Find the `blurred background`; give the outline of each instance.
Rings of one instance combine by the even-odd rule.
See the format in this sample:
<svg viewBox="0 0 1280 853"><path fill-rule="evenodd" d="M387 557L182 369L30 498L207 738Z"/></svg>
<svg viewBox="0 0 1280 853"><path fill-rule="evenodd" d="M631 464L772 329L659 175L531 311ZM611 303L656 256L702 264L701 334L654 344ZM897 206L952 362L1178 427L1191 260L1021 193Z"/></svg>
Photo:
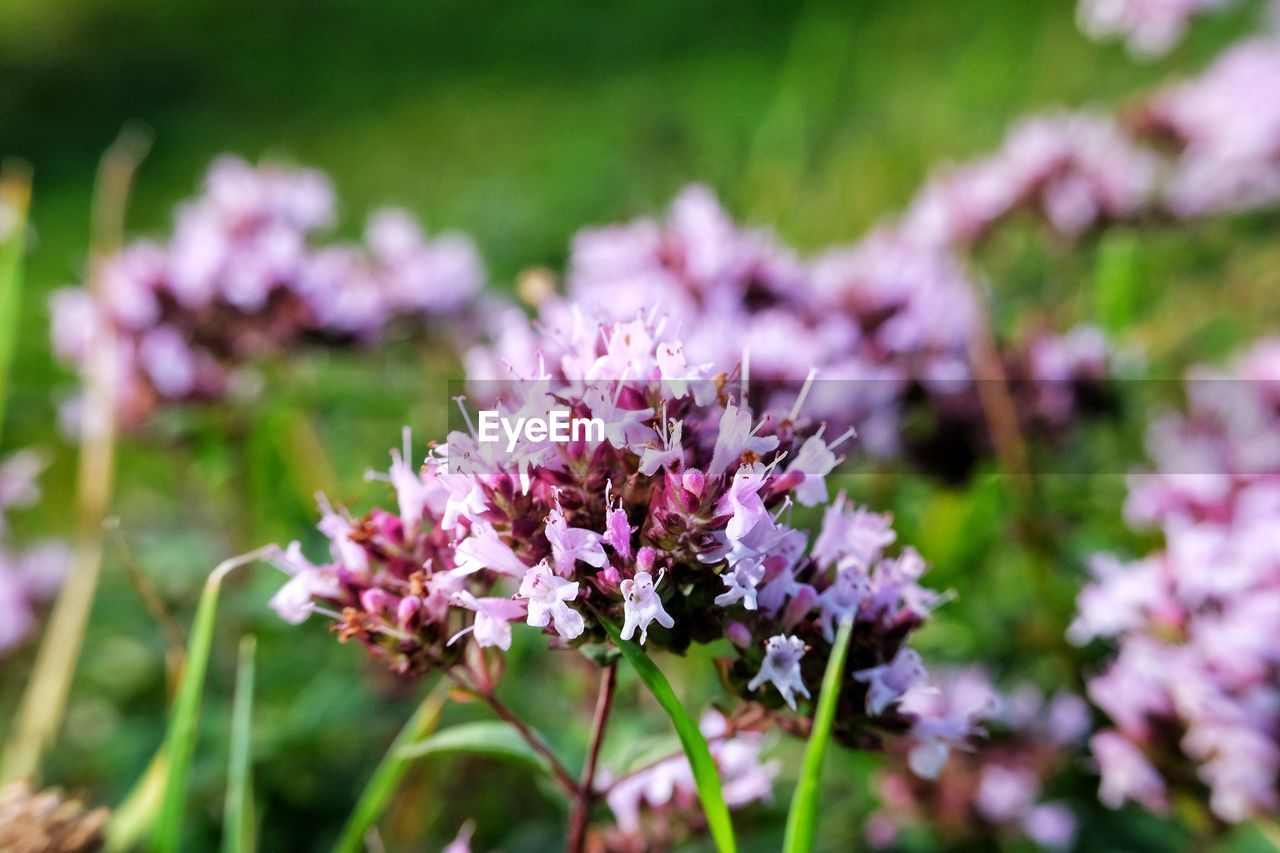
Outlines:
<svg viewBox="0 0 1280 853"><path fill-rule="evenodd" d="M741 221L773 227L802 252L855 239L906 204L934 168L991 151L1017 117L1059 106L1121 110L1132 94L1197 69L1250 26L1252 5L1199 21L1183 44L1162 60L1135 64L1119 45L1095 45L1077 31L1071 2L903 0L896 3L645 2L459 2L8 0L0 8L0 151L34 166L33 234L4 452L35 444L52 457L40 506L15 518L17 537L70 533L75 452L57 430L57 403L75 392L75 379L49 356L47 293L83 279L93 175L101 152L129 121L145 124L155 141L138 175L128 216L129 235L162 234L214 155L270 156L328 171L340 195L343 233L357 234L369 209L389 202L412 209L431 230L460 229L476 239L497 289L532 265L560 269L575 229L659 212L685 183L707 182ZM204 577L219 560L263 543L301 538L314 554L315 490L362 511L387 492L362 474L385 465L403 424L413 426L419 450L442 433L455 365L408 340L362 355L321 354L266 369L266 390L256 403L166 414L144 434L124 437L106 565L64 732L46 775L107 805L121 800L162 739L167 687L165 618L186 626ZM193 786L199 819L191 850L217 844L236 636L251 629L260 637L254 763L263 849L325 849L387 744L430 684L399 684L314 621L296 629L278 622L264 604L283 577L266 567L235 582L222 607ZM1055 244L1033 228L1014 229L983 250L997 328L1012 329L1047 311L1062 323L1100 322L1165 376L1226 352L1280 320L1280 249L1273 216L1257 215L1138 240L1123 227L1080 249ZM1121 477L1057 477L1048 485L1068 546L1052 558L1005 544L1011 495L997 478L978 476L963 489L868 470L846 476L845 488L895 514L900 535L935 565L931 585L959 592L922 638L932 660L985 660L1000 673L1023 648L1016 675L1050 683L1077 679L1055 653L1088 552L1134 540L1120 520ZM564 813L518 770L477 759L432 759L418 767L386 822L389 850L440 847L468 817L477 819L476 849L557 849ZM503 693L575 763L586 734L563 726L570 713L587 718L595 692L590 678L519 630ZM1086 773L1066 794L1087 817L1085 847L1157 850L1189 843L1179 830L1136 811L1102 811ZM824 849L849 850L860 838L874 756L843 754L831 760L822 826ZM800 749L779 740L784 769L773 805L751 808L741 819L744 850L777 847ZM1104 460L1117 475L1135 455L1143 423L1121 419L1082 435L1082 466ZM634 713L618 716L605 755L669 734L637 684L624 679L622 699ZM718 695L708 650L661 662L693 708ZM0 663L0 719L9 719L30 664L34 640ZM1097 294L1123 274L1124 312ZM155 584L163 615L143 603L138 574ZM486 716L482 709L450 705L445 722Z"/></svg>

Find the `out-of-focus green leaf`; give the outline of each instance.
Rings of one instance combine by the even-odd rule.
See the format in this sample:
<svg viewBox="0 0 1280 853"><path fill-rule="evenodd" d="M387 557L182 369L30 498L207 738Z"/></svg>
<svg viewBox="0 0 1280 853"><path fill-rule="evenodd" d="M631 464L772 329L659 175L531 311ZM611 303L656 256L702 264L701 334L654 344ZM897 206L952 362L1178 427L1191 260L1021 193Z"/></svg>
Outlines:
<svg viewBox="0 0 1280 853"><path fill-rule="evenodd" d="M1144 279L1142 274L1141 251L1137 238L1131 234L1115 233L1103 240L1099 248L1094 294L1096 322L1106 331L1113 334L1122 332L1132 325L1136 318L1143 296Z"/></svg>
<svg viewBox="0 0 1280 853"><path fill-rule="evenodd" d="M164 748L169 760L169 770L159 817L151 843L151 850L161 853L179 850L184 816L188 775L198 732L198 720L205 676L212 644L218 600L222 581L231 570L275 553L274 545L223 562L209 576L200 599L190 636L185 663L170 719Z"/></svg>
<svg viewBox="0 0 1280 853"><path fill-rule="evenodd" d="M409 759L438 755L461 754L479 755L513 761L540 772L550 773L550 768L545 759L540 755L513 729L506 722L490 721L478 721L454 726L399 749L395 754L400 758Z"/></svg>
<svg viewBox="0 0 1280 853"><path fill-rule="evenodd" d="M427 743L425 739L438 725L443 706L448 697L449 682L441 682L426 697L399 733L368 781L343 829L335 846L336 853L356 853L364 849L364 836L383 813L416 756L405 756L404 751L410 747L421 747Z"/></svg>
<svg viewBox="0 0 1280 853"><path fill-rule="evenodd" d="M0 174L0 433L3 428L9 384L9 373L17 343L18 317L22 284L23 252L27 230L27 213L30 194L31 174L25 166L6 163Z"/></svg>
<svg viewBox="0 0 1280 853"><path fill-rule="evenodd" d="M840 625L824 675L812 729L806 749L800 776L791 801L784 839L784 853L809 853L813 848L817 822L817 812L821 786L821 779L826 750L832 728L853 626L853 619L846 618Z"/></svg>
<svg viewBox="0 0 1280 853"><path fill-rule="evenodd" d="M602 617L601 622L610 637L673 722L685 753L689 760L708 826L717 848L722 853L730 853L736 849L731 819L726 805L718 772L707 743L696 722L679 700L666 677L639 645L622 639L616 626Z"/></svg>
<svg viewBox="0 0 1280 853"><path fill-rule="evenodd" d="M226 797L225 802L222 846L225 853L244 853L255 849L251 767L252 708L254 685L256 640L251 634L242 638L239 649L235 692L233 700Z"/></svg>

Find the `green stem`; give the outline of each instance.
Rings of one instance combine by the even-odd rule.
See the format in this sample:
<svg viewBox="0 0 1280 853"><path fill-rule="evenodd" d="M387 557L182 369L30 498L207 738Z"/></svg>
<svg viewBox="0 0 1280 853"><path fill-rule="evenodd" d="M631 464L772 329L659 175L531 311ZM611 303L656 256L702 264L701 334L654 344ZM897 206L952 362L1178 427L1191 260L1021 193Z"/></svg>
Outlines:
<svg viewBox="0 0 1280 853"><path fill-rule="evenodd" d="M801 773L792 799L785 831L783 848L786 853L807 853L813 849L816 832L818 806L823 765L841 689L845 662L852 634L853 620L846 617L840 624L824 675L809 741L806 746Z"/></svg>
<svg viewBox="0 0 1280 853"><path fill-rule="evenodd" d="M592 808L596 802L595 779L599 756L613 703L617 680L617 666L615 661L604 668L601 677L586 760L578 786L578 791L570 821L569 835L566 850L570 853L580 853L585 849L587 832Z"/></svg>

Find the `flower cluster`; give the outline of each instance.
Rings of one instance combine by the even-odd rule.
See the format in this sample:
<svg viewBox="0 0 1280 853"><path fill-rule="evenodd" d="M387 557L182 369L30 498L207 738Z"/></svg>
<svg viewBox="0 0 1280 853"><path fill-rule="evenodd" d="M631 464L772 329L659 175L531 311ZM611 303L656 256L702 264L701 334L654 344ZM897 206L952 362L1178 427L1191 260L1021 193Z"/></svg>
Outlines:
<svg viewBox="0 0 1280 853"><path fill-rule="evenodd" d="M1139 96L1132 121L1121 122L1099 114L1062 112L1024 119L1010 130L997 152L943 172L924 186L897 227L915 241L966 249L987 235L994 226L1016 211L1035 210L1056 231L1071 238L1110 221L1132 221L1154 216L1196 218L1274 206L1280 199L1280 56L1280 38L1269 32L1230 46L1200 75ZM1198 3L1099 0L1081 6L1101 12L1140 8L1161 16Z"/></svg>
<svg viewBox="0 0 1280 853"><path fill-rule="evenodd" d="M949 844L991 847L1021 836L1045 848L1070 848L1076 833L1076 816L1064 802L1045 799L1045 784L1069 764L1090 726L1089 712L1082 698L1065 692L1048 697L1034 685L1024 682L1005 695L996 689L985 671L965 669L946 674L945 701L939 694L921 693L902 700L906 703L946 701L969 708L981 717L989 739L974 749L955 753L935 780L923 780L906 773L900 762L879 773L875 784L882 806L867 822L868 840L877 848L892 847L905 826L925 823Z"/></svg>
<svg viewBox="0 0 1280 853"><path fill-rule="evenodd" d="M1095 736L1092 747L1102 774L1101 798L1112 807L1130 799L1160 811L1168 806L1172 789L1197 782L1210 789L1210 808L1219 819L1234 822L1277 808L1280 765L1280 545L1274 531L1280 515L1280 340L1261 343L1225 372L1195 370L1187 384L1188 411L1153 423L1147 442L1157 470L1134 476L1126 512L1135 525L1157 525L1164 537L1164 549L1128 564L1106 554L1093 560L1094 582L1082 591L1070 636L1079 643L1102 637L1118 646L1113 660L1089 683L1089 695L1116 726Z"/></svg>
<svg viewBox="0 0 1280 853"><path fill-rule="evenodd" d="M968 457L988 451L989 439L973 381L982 374L969 356L980 318L975 287L951 242L958 224L945 225L943 207L951 191L940 183L902 224L877 230L860 242L801 259L765 230L739 228L705 187L693 186L678 194L664 223L643 218L627 224L583 230L574 240L566 280L566 297L549 295L539 303L538 334L507 313L495 317L491 345L473 348L466 361L473 380L529 375L539 356L554 362L585 318L627 321L645 306L655 305L670 318L690 363L741 364L753 406L780 419L803 414L838 431L855 425L862 450L883 458L908 452L926 462L929 455L903 445L903 421L922 403L930 416L916 419L939 424L929 435L971 436ZM1026 186L1001 202L999 216L1044 196L1060 217L1082 226L1084 216L1120 215L1137 202L1144 171L1123 158L1111 162L1084 143L1064 142L1035 156L1023 152L1072 135L1044 127L1012 147L1011 160L1023 162ZM1008 350L1006 368L1030 380L1016 390L1029 398L1020 412L1035 413L1042 396L1056 396L1052 421L1059 428L1070 423L1075 396L1068 389L1051 390L1059 371L1046 355L1024 369L1011 361L1039 343L1027 342ZM971 201L971 193L955 184L956 202ZM988 218L968 236L976 240L994 221Z"/></svg>
<svg viewBox="0 0 1280 853"><path fill-rule="evenodd" d="M616 825L600 829L604 850L625 853L670 848L703 829L705 825L690 763L684 753L675 753L623 774L602 774L597 786L614 816ZM769 802L772 798L772 786L781 768L779 760L763 760L764 736L761 732L748 728L714 710L707 710L700 719L700 728L707 741L721 781L726 804L731 809L739 809L758 802Z"/></svg>
<svg viewBox="0 0 1280 853"><path fill-rule="evenodd" d="M1280 37L1269 35L1247 40L1229 48L1201 76L1158 91L1143 104L1140 120L1144 131L1176 145L1176 156L1165 190L1167 208L1178 217L1190 217L1270 206L1280 201Z"/></svg>
<svg viewBox="0 0 1280 853"><path fill-rule="evenodd" d="M294 544L279 563L293 576L273 601L281 615L298 622L315 608L332 616L343 639L358 638L402 673L455 664L462 646L508 649L517 621L544 630L556 648L605 641L610 624L627 640L680 652L692 643L728 637L738 656L726 666L725 681L745 699L801 715L818 689L838 624L853 621L854 639L840 699L836 737L849 745L874 745L882 734L906 734L919 772L936 772L951 747L976 731L967 715L907 712L897 702L910 688L927 683L927 673L906 640L942 599L918 583L927 566L913 549L887 553L895 538L888 517L851 505L842 495L828 505L815 543L785 521L792 503L815 507L828 501L825 479L837 463L836 448L847 436L829 440L822 429L802 438L792 420L756 416L735 394L733 377L687 361L681 343L664 333L667 324L648 320L593 324L580 320L549 348L558 358L541 358L502 389L494 406L510 422L560 409L600 420L604 433L564 443L525 441L510 445L482 441L474 427L453 432L417 472L397 453L390 473L399 511L375 510L358 520L327 509L320 528L332 541L331 563L312 565Z"/></svg>
<svg viewBox="0 0 1280 853"><path fill-rule="evenodd" d="M1165 54L1181 40L1191 18L1208 11L1230 5L1234 0L1081 0L1076 10L1081 29L1092 38L1100 40L1115 37L1123 37L1130 52L1137 56L1152 57Z"/></svg>
<svg viewBox="0 0 1280 853"><path fill-rule="evenodd" d="M450 233L428 239L407 213L391 209L370 217L363 245L316 245L315 237L335 221L335 199L328 180L318 172L271 165L254 166L233 157L216 160L207 173L201 195L180 207L172 234L166 242L138 241L106 262L98 301L85 288L65 288L51 297L54 348L59 357L82 370L94 359L96 330L109 323L117 335L120 416L126 423L138 423L163 403L217 398L242 385L243 368L253 360L309 342L336 343L368 342L382 337L397 318L416 324L457 313L479 291L484 275L475 249L467 239Z"/></svg>
<svg viewBox="0 0 1280 853"><path fill-rule="evenodd" d="M29 506L40 498L36 480L45 463L34 451L27 450L17 453L0 463L0 655L10 651L29 634L36 622L36 607L54 594L61 583L67 567L68 553L64 543L53 541L39 543L24 551L13 550L6 541L9 532L6 514L9 510Z"/></svg>
<svg viewBox="0 0 1280 853"><path fill-rule="evenodd" d="M1156 189L1157 160L1154 154L1134 143L1113 120L1097 114L1063 112L1024 119L1009 131L999 149L993 154L944 172L930 181L911 204L899 227L918 241L967 248L985 237L995 225L1019 210L1033 210L1058 232L1073 237L1108 220L1126 220L1145 209Z"/></svg>

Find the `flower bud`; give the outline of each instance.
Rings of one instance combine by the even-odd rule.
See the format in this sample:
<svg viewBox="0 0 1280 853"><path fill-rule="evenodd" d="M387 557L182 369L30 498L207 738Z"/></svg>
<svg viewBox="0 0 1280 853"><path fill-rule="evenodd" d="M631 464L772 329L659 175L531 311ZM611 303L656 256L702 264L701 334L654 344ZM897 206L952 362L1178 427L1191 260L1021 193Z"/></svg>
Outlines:
<svg viewBox="0 0 1280 853"><path fill-rule="evenodd" d="M783 630L790 630L802 620L815 605L817 598L816 589L806 584L800 586L786 606L781 623Z"/></svg>
<svg viewBox="0 0 1280 853"><path fill-rule="evenodd" d="M696 468L690 468L683 473L682 482L683 489L698 498L702 497L705 488L706 480L704 473L700 470Z"/></svg>
<svg viewBox="0 0 1280 853"><path fill-rule="evenodd" d="M393 599L384 589L374 587L363 591L360 596L361 607L370 615L381 615L391 610Z"/></svg>
<svg viewBox="0 0 1280 853"><path fill-rule="evenodd" d="M735 621L730 623L726 628L726 636L735 646L745 649L752 645L752 639L750 631L743 623Z"/></svg>
<svg viewBox="0 0 1280 853"><path fill-rule="evenodd" d="M407 629L411 627L411 623L415 621L422 604L421 599L416 596L410 595L401 599L397 608L396 615L396 619L399 626L403 629Z"/></svg>

